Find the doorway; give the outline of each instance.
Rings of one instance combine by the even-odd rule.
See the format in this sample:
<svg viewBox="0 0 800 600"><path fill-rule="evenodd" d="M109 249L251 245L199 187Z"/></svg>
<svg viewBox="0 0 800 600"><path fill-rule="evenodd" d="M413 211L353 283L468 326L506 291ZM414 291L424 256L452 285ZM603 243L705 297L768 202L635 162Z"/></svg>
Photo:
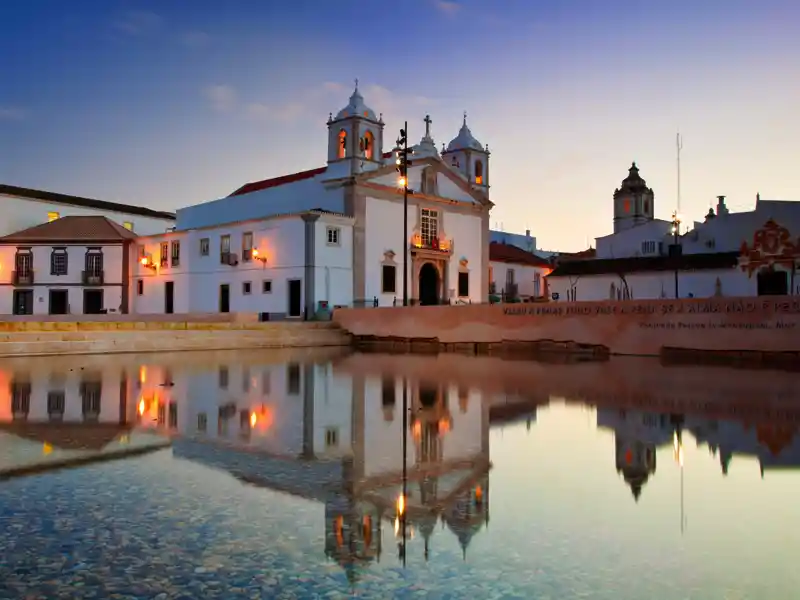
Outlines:
<svg viewBox="0 0 800 600"><path fill-rule="evenodd" d="M68 314L68 290L53 290L51 289L49 293L49 314L54 315L63 315Z"/></svg>
<svg viewBox="0 0 800 600"><path fill-rule="evenodd" d="M230 313L230 288L229 284L221 284L219 290L219 313Z"/></svg>
<svg viewBox="0 0 800 600"><path fill-rule="evenodd" d="M33 290L13 290L13 315L33 315Z"/></svg>
<svg viewBox="0 0 800 600"><path fill-rule="evenodd" d="M174 282L170 281L165 282L165 304L164 308L165 314L174 314Z"/></svg>
<svg viewBox="0 0 800 600"><path fill-rule="evenodd" d="M759 296L766 295L789 295L789 286L788 273L785 271L765 270L758 273L757 278L757 292Z"/></svg>
<svg viewBox="0 0 800 600"><path fill-rule="evenodd" d="M104 294L102 289L86 289L84 292L84 314L102 314L104 303Z"/></svg>
<svg viewBox="0 0 800 600"><path fill-rule="evenodd" d="M298 279L288 280L288 316L294 318L300 317L302 313L302 280Z"/></svg>
<svg viewBox="0 0 800 600"><path fill-rule="evenodd" d="M419 305L434 305L439 304L439 277L437 269L431 262L423 264L419 273Z"/></svg>

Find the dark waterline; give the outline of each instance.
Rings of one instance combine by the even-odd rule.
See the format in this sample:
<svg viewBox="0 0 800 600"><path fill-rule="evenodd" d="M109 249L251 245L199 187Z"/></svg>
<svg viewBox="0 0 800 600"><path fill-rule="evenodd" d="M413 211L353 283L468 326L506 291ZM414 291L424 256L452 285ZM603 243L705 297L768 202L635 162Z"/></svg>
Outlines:
<svg viewBox="0 0 800 600"><path fill-rule="evenodd" d="M220 352L186 355L9 360L0 363L0 465L68 458L172 434L173 447L150 455L0 482L0 598L334 598L338 597L405 598L791 598L800 581L793 557L800 555L798 488L800 399L792 373L663 366L652 360L628 359L599 364L560 365L469 357L362 356ZM407 543L405 568L399 556L395 524L397 498L402 490L402 379L409 381ZM110 443L86 432L105 423L121 429Z"/></svg>

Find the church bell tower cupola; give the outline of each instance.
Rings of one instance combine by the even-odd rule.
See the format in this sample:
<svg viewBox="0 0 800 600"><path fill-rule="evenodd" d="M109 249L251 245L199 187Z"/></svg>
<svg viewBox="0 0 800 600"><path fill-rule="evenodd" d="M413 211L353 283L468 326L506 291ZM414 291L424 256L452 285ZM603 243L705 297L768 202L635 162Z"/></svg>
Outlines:
<svg viewBox="0 0 800 600"><path fill-rule="evenodd" d="M475 138L467 125L467 113L464 111L463 123L458 135L451 141L442 153L442 159L449 165L461 173L470 183L474 188L482 190L488 195L489 183L489 151L488 146L484 146Z"/></svg>
<svg viewBox="0 0 800 600"><path fill-rule="evenodd" d="M384 122L381 116L376 116L375 112L365 104L364 99L358 88L358 80L356 80L354 90L346 107L339 111L335 117L331 114L327 123L329 132L328 161L329 166L342 165L342 176L352 175L359 172L376 169L382 165L383 139Z"/></svg>
<svg viewBox="0 0 800 600"><path fill-rule="evenodd" d="M620 188L616 189L613 196L614 204L614 232L616 233L645 223L654 220L654 191L647 186L645 180L640 176L638 166L633 162L629 170L628 176L623 180Z"/></svg>

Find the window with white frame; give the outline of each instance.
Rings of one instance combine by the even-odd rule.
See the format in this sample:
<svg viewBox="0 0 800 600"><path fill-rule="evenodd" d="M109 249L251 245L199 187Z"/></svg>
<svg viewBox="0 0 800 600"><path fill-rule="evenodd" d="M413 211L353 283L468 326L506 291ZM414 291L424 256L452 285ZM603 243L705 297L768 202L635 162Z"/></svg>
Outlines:
<svg viewBox="0 0 800 600"><path fill-rule="evenodd" d="M326 232L326 239L328 245L340 245L340 228L336 227L327 227Z"/></svg>
<svg viewBox="0 0 800 600"><path fill-rule="evenodd" d="M641 245L642 250L642 254L647 255L651 254L655 254L656 250L656 241L644 241Z"/></svg>
<svg viewBox="0 0 800 600"><path fill-rule="evenodd" d="M201 256L208 256L210 252L210 238L202 238L199 242L199 248Z"/></svg>
<svg viewBox="0 0 800 600"><path fill-rule="evenodd" d="M63 248L53 248L51 255L51 275L57 276L62 275L67 275L68 271L68 260L67 249L62 247Z"/></svg>
<svg viewBox="0 0 800 600"><path fill-rule="evenodd" d="M242 260L246 262L250 261L252 257L253 241L253 232L244 232L242 238Z"/></svg>
<svg viewBox="0 0 800 600"><path fill-rule="evenodd" d="M434 240L438 238L438 211L432 209L422 208L420 214L420 233L422 245L427 247L432 245Z"/></svg>

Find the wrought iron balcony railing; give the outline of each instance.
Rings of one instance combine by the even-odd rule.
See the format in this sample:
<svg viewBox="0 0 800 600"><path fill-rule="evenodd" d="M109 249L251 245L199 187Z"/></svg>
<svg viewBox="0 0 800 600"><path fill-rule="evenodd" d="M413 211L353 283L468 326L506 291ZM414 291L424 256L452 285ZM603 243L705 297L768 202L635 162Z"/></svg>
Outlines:
<svg viewBox="0 0 800 600"><path fill-rule="evenodd" d="M31 269L26 269L24 270L17 270L12 272L12 281L13 285L32 285L34 281L34 271Z"/></svg>
<svg viewBox="0 0 800 600"><path fill-rule="evenodd" d="M419 230L414 230L411 237L410 243L412 248L431 250L446 253L452 252L453 248L453 239L448 237L443 233L435 237L423 236Z"/></svg>
<svg viewBox="0 0 800 600"><path fill-rule="evenodd" d="M82 283L85 285L103 285L104 281L104 271L100 270L91 270L87 271L82 271Z"/></svg>

